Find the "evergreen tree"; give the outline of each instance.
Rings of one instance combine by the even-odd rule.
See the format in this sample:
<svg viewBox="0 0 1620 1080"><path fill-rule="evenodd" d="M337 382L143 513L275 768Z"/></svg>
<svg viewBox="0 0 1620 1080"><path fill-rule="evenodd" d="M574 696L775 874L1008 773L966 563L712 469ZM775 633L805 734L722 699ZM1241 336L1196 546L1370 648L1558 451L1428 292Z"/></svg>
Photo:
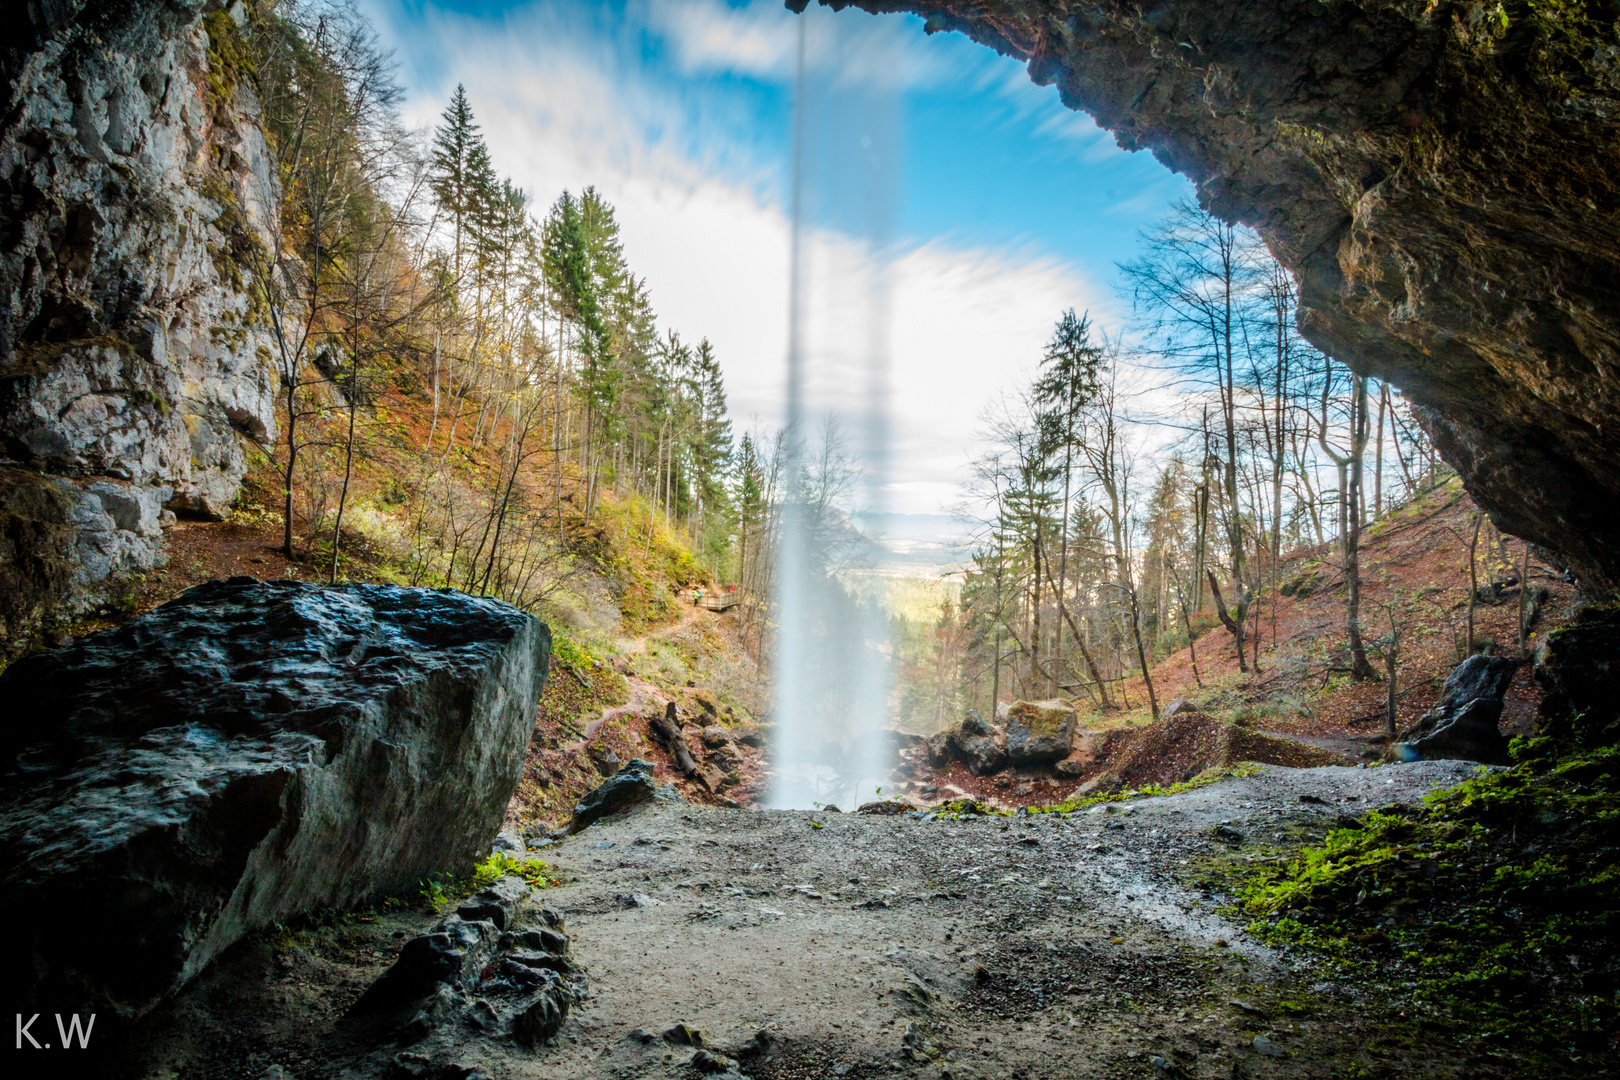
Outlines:
<svg viewBox="0 0 1620 1080"><path fill-rule="evenodd" d="M435 132L430 161L430 184L441 210L452 219L454 232L452 265L455 277L460 278L464 228L475 204L476 194L471 166L477 154L487 167L488 158L479 127L475 122L463 85L458 84L450 103L442 115L443 123Z"/></svg>
<svg viewBox="0 0 1620 1080"><path fill-rule="evenodd" d="M721 371L710 342L704 337L692 357L691 392L695 415L690 440L694 489L698 501L697 512L701 528L706 515L718 511L724 495L723 476L731 456L732 438Z"/></svg>

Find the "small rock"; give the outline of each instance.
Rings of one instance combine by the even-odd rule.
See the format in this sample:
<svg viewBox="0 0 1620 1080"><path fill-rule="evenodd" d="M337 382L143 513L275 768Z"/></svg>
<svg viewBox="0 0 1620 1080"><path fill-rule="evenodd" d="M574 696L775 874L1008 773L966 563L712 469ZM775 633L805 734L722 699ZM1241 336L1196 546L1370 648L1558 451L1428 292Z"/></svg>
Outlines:
<svg viewBox="0 0 1620 1080"><path fill-rule="evenodd" d="M494 923L497 930L505 930L519 906L530 898L531 889L520 877L505 877L491 887L480 892L457 908L457 915L466 922L487 921Z"/></svg>
<svg viewBox="0 0 1620 1080"><path fill-rule="evenodd" d="M623 764L614 749L597 744L587 748L587 755L599 773L604 777L611 777L617 774Z"/></svg>
<svg viewBox="0 0 1620 1080"><path fill-rule="evenodd" d="M729 1073L737 1063L726 1057L706 1049L699 1049L690 1060L690 1065L699 1073L708 1075Z"/></svg>
<svg viewBox="0 0 1620 1080"><path fill-rule="evenodd" d="M1150 1062L1158 1072L1165 1076L1170 1077L1174 1080L1188 1080L1186 1073L1177 1066L1164 1058L1154 1055L1149 1058Z"/></svg>
<svg viewBox="0 0 1620 1080"><path fill-rule="evenodd" d="M468 1024L486 1032L491 1032L497 1030L499 1026L499 1019L493 1006L486 999L478 998L467 1008L466 1017Z"/></svg>
<svg viewBox="0 0 1620 1080"><path fill-rule="evenodd" d="M512 1021L512 1033L515 1040L523 1046L534 1046L550 1038L560 1030L568 1015L572 995L559 975L550 971L539 971L534 974L541 977L541 988L533 993L527 1001L521 1004Z"/></svg>
<svg viewBox="0 0 1620 1080"><path fill-rule="evenodd" d="M630 1041L643 1045L649 1044L655 1041L657 1037L652 1033L641 1028L635 1028L625 1037Z"/></svg>
<svg viewBox="0 0 1620 1080"><path fill-rule="evenodd" d="M1238 830L1229 825L1223 823L1216 826L1213 830L1214 837L1223 842L1234 845L1243 843L1244 835Z"/></svg>
<svg viewBox="0 0 1620 1080"><path fill-rule="evenodd" d="M1286 1051L1266 1035L1257 1035L1252 1042L1253 1048L1258 1052L1263 1055L1275 1058L1282 1058L1287 1056Z"/></svg>
<svg viewBox="0 0 1620 1080"><path fill-rule="evenodd" d="M877 815L884 816L901 814L917 809L912 803L896 800L886 800L865 803L859 806L856 813L862 815Z"/></svg>
<svg viewBox="0 0 1620 1080"><path fill-rule="evenodd" d="M731 1056L743 1062L761 1061L769 1057L776 1050L777 1038L769 1029L759 1029L751 1039L731 1051Z"/></svg>
<svg viewBox="0 0 1620 1080"><path fill-rule="evenodd" d="M704 1044L702 1033L682 1022L678 1022L662 1033L663 1040L671 1044L701 1048Z"/></svg>
<svg viewBox="0 0 1620 1080"><path fill-rule="evenodd" d="M680 801L678 793L667 785L659 785L653 781L654 764L642 759L633 759L603 784L585 796L575 808L568 829L569 833L576 833L608 815L659 799Z"/></svg>
<svg viewBox="0 0 1620 1080"><path fill-rule="evenodd" d="M630 896L631 905L637 908L650 908L665 905L664 901L643 893L635 893Z"/></svg>

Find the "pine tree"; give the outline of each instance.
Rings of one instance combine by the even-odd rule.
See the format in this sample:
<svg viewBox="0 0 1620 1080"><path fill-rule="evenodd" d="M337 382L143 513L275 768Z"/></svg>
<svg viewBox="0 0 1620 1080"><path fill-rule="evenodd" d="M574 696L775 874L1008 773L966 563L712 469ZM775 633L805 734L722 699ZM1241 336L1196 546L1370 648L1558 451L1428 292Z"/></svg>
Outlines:
<svg viewBox="0 0 1620 1080"><path fill-rule="evenodd" d="M731 425L728 417L722 374L711 343L705 337L700 342L693 357L691 383L695 412L691 443L695 493L698 500L698 514L701 523L706 512L717 509L717 504L723 497L722 477L730 458L732 446Z"/></svg>
<svg viewBox="0 0 1620 1080"><path fill-rule="evenodd" d="M473 212L476 195L471 166L477 154L487 167L488 154L462 85L458 84L451 101L442 115L443 123L435 132L430 162L430 184L441 210L452 218L454 230L453 253L453 270L458 281L461 274L463 235L468 216Z"/></svg>

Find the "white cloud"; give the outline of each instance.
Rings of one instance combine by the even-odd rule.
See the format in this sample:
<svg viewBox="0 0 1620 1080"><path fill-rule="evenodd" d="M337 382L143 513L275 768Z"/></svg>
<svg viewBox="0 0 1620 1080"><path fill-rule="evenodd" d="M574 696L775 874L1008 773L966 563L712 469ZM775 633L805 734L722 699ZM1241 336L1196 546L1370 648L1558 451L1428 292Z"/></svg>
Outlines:
<svg viewBox="0 0 1620 1080"><path fill-rule="evenodd" d="M732 8L717 0L681 3L670 0L655 0L646 6L647 22L670 42L675 50L682 70L689 73L720 71L782 81L791 80L794 76L797 27L794 16L780 4L756 3L744 8Z"/></svg>
<svg viewBox="0 0 1620 1080"><path fill-rule="evenodd" d="M731 73L785 85L795 80L799 34L805 34L806 66L811 74L832 78L841 88L905 89L926 85L953 75L936 50L922 47L902 16L875 17L855 9L841 14L814 5L801 16L792 15L778 0L757 0L743 7L732 7L718 0L649 0L638 14L673 46L680 68L687 73Z"/></svg>

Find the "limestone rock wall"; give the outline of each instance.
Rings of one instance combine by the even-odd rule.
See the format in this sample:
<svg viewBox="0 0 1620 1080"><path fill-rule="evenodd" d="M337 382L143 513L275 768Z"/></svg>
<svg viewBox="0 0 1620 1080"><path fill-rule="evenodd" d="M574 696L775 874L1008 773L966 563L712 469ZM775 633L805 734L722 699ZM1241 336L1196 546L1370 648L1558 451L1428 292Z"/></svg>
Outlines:
<svg viewBox="0 0 1620 1080"><path fill-rule="evenodd" d="M218 516L230 506L246 468L244 440L269 440L275 433L270 332L252 298L252 246L269 242L275 228L276 184L253 93L240 67L238 24L248 16L241 1L223 9L217 0L57 0L11 6L0 25L10 45L0 55L5 105L0 122L0 455L19 468L53 477L73 505L69 516L77 534L73 598L83 604L107 578L162 561L162 530L174 512Z"/></svg>
<svg viewBox="0 0 1620 1080"><path fill-rule="evenodd" d="M1056 85L1065 105L1087 111L1127 149L1144 149L1194 180L1208 210L1256 228L1299 281L1303 333L1332 356L1393 382L1423 407L1437 446L1504 529L1564 554L1587 587L1602 594L1620 587L1620 37L1614 0L1567 4L1345 0L856 0L868 12L916 12L932 31L958 31L1027 63L1033 81Z"/></svg>

